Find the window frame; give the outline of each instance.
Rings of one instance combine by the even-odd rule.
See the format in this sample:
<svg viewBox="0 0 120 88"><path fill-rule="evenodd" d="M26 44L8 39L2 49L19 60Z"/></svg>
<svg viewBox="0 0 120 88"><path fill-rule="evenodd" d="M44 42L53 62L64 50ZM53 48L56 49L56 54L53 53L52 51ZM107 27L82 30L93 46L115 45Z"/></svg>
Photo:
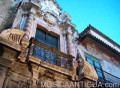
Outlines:
<svg viewBox="0 0 120 88"><path fill-rule="evenodd" d="M101 71L100 74L101 72L103 77L100 77L99 74L98 77L100 78L97 80L101 80L102 79L105 83L106 80L104 75L104 71L103 70L99 59L85 52L84 55L85 53L85 58L87 62L88 60L86 59L89 59L93 61L93 63L92 67L96 70L97 74L99 73L98 72L97 69ZM97 67L95 64L96 61L100 66L101 67ZM89 63L91 64L90 61Z"/></svg>
<svg viewBox="0 0 120 88"><path fill-rule="evenodd" d="M35 37L38 41L43 43L44 42L44 44L45 44L51 47L55 48L59 50L60 49L60 36L58 34L55 34L56 33L53 34L49 32L47 30L44 30L43 28L39 27L36 28L36 33L35 33ZM48 41L47 41L47 38L49 34L51 36L57 38L57 44L53 44ZM37 30L43 31L45 33L45 40L44 40L40 38L38 39L36 34L37 34ZM57 35L56 37L55 35ZM55 34L55 35L54 34ZM50 45L49 45L50 44Z"/></svg>

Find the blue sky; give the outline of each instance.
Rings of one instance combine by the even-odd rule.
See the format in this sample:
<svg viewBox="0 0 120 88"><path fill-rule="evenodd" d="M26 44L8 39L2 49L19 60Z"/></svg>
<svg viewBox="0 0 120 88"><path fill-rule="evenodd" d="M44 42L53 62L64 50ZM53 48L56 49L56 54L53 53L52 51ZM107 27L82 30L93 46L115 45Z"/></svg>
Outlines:
<svg viewBox="0 0 120 88"><path fill-rule="evenodd" d="M104 34L111 38L114 41L120 45L120 0L56 0L62 9L63 9L62 12L66 11L72 18L72 23L76 25L76 29L77 29L79 33L81 32L90 24L100 31Z"/></svg>

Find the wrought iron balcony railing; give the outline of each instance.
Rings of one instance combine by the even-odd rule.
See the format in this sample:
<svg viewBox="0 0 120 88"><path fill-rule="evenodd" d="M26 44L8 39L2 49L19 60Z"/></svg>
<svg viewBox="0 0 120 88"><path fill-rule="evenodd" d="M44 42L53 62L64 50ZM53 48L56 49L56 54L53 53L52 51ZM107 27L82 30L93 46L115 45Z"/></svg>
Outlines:
<svg viewBox="0 0 120 88"><path fill-rule="evenodd" d="M58 66L63 68L68 69L71 71L72 71L73 67L73 66L72 62L74 57L70 55L64 54L66 53L61 52L55 48L49 46L40 42L34 38L32 38L31 41L30 51L31 55L42 60Z"/></svg>

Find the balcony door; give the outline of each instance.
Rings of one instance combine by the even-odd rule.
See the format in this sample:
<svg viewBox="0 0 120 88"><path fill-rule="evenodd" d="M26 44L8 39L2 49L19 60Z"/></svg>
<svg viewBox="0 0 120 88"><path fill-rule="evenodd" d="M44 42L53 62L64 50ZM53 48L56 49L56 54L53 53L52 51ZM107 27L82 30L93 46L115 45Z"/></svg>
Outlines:
<svg viewBox="0 0 120 88"><path fill-rule="evenodd" d="M34 48L33 52L33 56L37 57L38 58L43 60L52 64L56 64L55 65L57 64L58 66L58 63L61 63L60 59L58 59L58 56L52 52L50 51L48 51L48 50L38 46L39 45L35 45ZM38 28L37 27L36 34L35 38L40 42L48 46L58 49L58 37L52 36L54 35L49 34L42 30Z"/></svg>

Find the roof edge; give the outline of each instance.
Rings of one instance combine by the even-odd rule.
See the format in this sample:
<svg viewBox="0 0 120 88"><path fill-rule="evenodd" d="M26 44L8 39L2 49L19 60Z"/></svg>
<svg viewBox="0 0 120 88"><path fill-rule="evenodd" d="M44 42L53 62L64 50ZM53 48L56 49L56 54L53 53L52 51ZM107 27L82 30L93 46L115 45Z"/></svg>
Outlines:
<svg viewBox="0 0 120 88"><path fill-rule="evenodd" d="M83 36L89 32L91 30L92 30L100 35L111 43L115 45L119 48L120 48L120 45L118 44L107 36L94 27L89 24L89 26L87 26L87 27L84 31L79 34L79 36Z"/></svg>

